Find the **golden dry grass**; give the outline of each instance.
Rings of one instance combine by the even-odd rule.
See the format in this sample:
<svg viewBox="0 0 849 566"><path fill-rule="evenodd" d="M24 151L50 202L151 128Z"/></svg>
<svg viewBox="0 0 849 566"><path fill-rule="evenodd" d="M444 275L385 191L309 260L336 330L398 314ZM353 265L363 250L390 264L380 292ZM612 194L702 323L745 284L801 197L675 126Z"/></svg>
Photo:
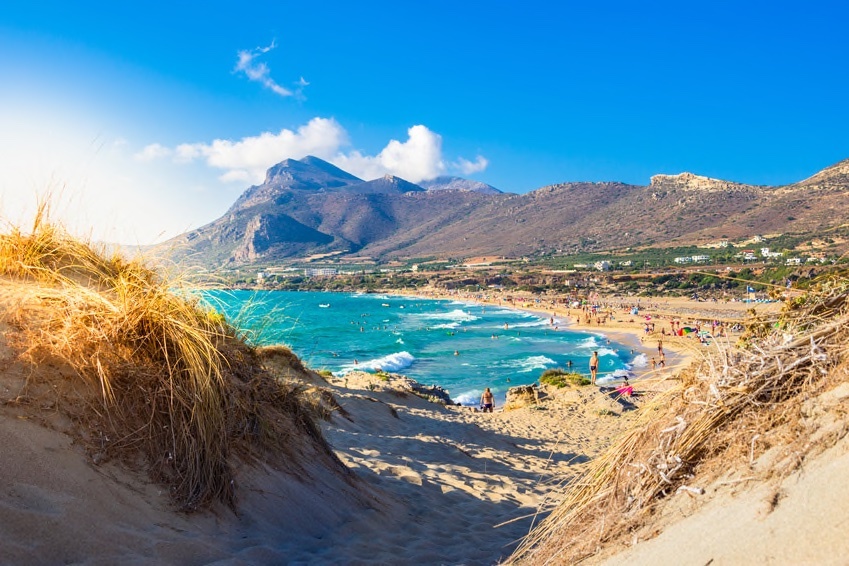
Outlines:
<svg viewBox="0 0 849 566"><path fill-rule="evenodd" d="M730 461L751 462L773 442L793 442L796 466L813 447L798 432L802 402L824 390L849 380L849 334L849 279L844 272L820 279L808 294L789 303L783 312L749 322L746 339L737 344L720 343L682 376L680 382L643 407L640 421L590 464L585 473L569 484L565 498L523 542L508 562L512 564L563 564L580 562L646 525L659 505L670 495L681 490L700 492L695 482L726 471ZM783 429L785 438L769 433Z"/></svg>
<svg viewBox="0 0 849 566"><path fill-rule="evenodd" d="M302 401L302 387L276 379L264 369L255 349L245 344L217 313L206 309L175 281L166 281L139 262L108 255L50 223L43 205L30 231L13 228L0 238L0 275L5 288L17 297L16 308L6 311L6 319L15 329L20 356L35 368L50 365L68 371L32 372L32 377L14 403L48 393L55 397L55 403L75 424L75 433L97 463L113 457L136 466L140 463L157 480L167 484L177 505L191 511L217 498L234 506L233 458L265 458L295 469L306 444L327 455L331 454L310 411ZM306 371L295 357L289 365L294 374ZM52 380L48 388L38 381Z"/></svg>

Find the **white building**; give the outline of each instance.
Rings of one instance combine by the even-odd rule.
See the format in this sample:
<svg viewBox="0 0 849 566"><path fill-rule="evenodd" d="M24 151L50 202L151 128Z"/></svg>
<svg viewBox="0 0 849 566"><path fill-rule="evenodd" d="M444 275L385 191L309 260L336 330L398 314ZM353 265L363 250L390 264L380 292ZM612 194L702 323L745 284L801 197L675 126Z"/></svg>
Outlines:
<svg viewBox="0 0 849 566"><path fill-rule="evenodd" d="M334 276L338 274L338 270L335 268L306 268L304 271L305 276L310 277L330 276Z"/></svg>

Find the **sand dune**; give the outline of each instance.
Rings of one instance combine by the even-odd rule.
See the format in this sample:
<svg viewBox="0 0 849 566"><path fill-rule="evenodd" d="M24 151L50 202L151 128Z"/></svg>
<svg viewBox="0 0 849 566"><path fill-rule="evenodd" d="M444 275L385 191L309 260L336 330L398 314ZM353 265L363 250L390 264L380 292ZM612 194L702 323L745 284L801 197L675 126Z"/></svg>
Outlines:
<svg viewBox="0 0 849 566"><path fill-rule="evenodd" d="M354 374L324 386L335 395L342 408L323 427L328 440L352 473L348 477L332 473L319 460L295 474L243 465L236 471L238 515L218 504L211 511L183 514L175 512L164 488L114 462L98 464L60 428L55 411L44 412L13 401L29 370L15 361L14 351L3 347L5 372L0 373L0 391L6 404L0 410L0 441L5 453L0 465L4 488L0 495L0 552L7 563L78 563L151 562L169 564L198 564L235 560L242 563L333 564L490 564L508 556L518 540L527 533L541 504L556 502L563 482L572 476L628 422L629 415L600 414L612 401L593 390L571 391L547 400L542 407L486 414L431 403L367 374Z"/></svg>
<svg viewBox="0 0 849 566"><path fill-rule="evenodd" d="M22 392L33 377L62 376L60 366L33 367L21 362L12 343L17 328L8 320L0 326L0 480L0 555L3 563L316 564L491 564L507 559L523 537L560 500L574 478L623 431L633 424L639 414L594 387L555 390L539 404L488 414L434 404L407 392L399 381L362 373L325 381L312 374L312 385L330 393L336 402L321 429L348 472L312 454L287 471L240 460L235 471L238 513L220 504L188 515L175 511L165 487L115 461L102 462L69 434L68 420L56 403L33 404ZM768 483L747 481L738 468L705 487L705 496L678 493L636 540L616 542L591 560L616 564L687 564L760 562L839 564L846 554L844 514L849 494L842 482L849 452L845 437L845 418L830 423L836 443L806 465ZM669 354L670 368L644 374L635 384L645 395L632 401L637 409L674 374L674 367L685 362L690 343L667 343L684 354ZM614 334L637 349L654 349L654 341L639 342L640 322L620 320L592 330ZM849 396L838 391L830 396L829 415L841 414ZM776 455L767 452L754 466L772 470Z"/></svg>
<svg viewBox="0 0 849 566"><path fill-rule="evenodd" d="M613 416L600 410L610 406L610 399L593 389L562 391L538 406L503 412L481 413L466 407L443 407L399 391L394 382L384 382L370 374L351 374L328 385L350 417L337 414L323 427L332 446L355 474L393 501L393 527L370 532L361 524L353 537L346 529L329 535L328 542L349 560L369 555L376 563L397 564L399 552L418 564L491 564L506 557L539 517L535 515L540 506L557 501L564 482L571 477L627 423L630 415Z"/></svg>

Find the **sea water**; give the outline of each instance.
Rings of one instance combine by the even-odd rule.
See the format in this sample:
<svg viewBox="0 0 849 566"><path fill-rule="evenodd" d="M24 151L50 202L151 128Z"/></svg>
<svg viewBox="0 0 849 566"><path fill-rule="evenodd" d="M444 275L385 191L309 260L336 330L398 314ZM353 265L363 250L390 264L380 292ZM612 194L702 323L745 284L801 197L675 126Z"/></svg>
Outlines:
<svg viewBox="0 0 849 566"><path fill-rule="evenodd" d="M646 367L645 355L636 355L628 347L607 341L603 335L566 330L562 320L508 308L449 300L433 300L393 295L276 291L216 290L203 292L204 299L227 318L254 345L286 344L313 370L325 369L340 377L353 370L401 373L427 385L436 384L448 390L453 400L468 405L477 405L484 388L490 387L498 399L503 400L509 387L535 383L546 368L567 368L572 361L572 371L588 374L589 357L597 350L600 360L598 383L605 383L624 376L634 367Z"/></svg>

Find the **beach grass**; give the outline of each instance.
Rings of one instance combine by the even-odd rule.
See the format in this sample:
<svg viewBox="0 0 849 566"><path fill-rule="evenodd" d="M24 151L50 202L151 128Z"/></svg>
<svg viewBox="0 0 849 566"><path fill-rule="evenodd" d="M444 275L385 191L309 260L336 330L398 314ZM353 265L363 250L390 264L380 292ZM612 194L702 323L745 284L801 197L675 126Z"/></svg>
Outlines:
<svg viewBox="0 0 849 566"><path fill-rule="evenodd" d="M580 373L567 371L559 368L552 368L544 371L540 376L539 380L541 384L550 385L559 388L573 386L586 386L591 384L590 379Z"/></svg>
<svg viewBox="0 0 849 566"><path fill-rule="evenodd" d="M749 319L745 336L737 344L719 340L663 391L645 403L637 423L589 464L585 472L567 485L564 498L526 538L507 563L512 564L575 564L601 552L615 541L631 540L668 498L681 491L704 493L701 485L727 471L734 461L748 466L773 443L784 442L790 444L788 466L797 468L814 446L800 426L803 402L849 380L849 334L849 273L833 273L814 282L806 294L788 303L782 312ZM786 474L789 470L773 468L771 473Z"/></svg>
<svg viewBox="0 0 849 566"><path fill-rule="evenodd" d="M216 499L235 506L233 460L263 457L296 468L301 443L305 437L329 454L309 405L303 401L303 386L273 376L264 369L256 349L246 344L220 314L205 307L178 279L165 279L138 260L127 260L67 234L61 227L48 221L49 208L42 204L29 231L14 227L0 237L0 275L9 294L18 297L9 317L18 330L20 356L36 367L52 366L60 369L50 375L34 371L18 401L50 395L75 424L75 435L97 463L113 458L137 466L139 460L154 479L167 485L176 504L183 510L194 510ZM287 364L292 372L302 373L306 370L290 351Z"/></svg>

